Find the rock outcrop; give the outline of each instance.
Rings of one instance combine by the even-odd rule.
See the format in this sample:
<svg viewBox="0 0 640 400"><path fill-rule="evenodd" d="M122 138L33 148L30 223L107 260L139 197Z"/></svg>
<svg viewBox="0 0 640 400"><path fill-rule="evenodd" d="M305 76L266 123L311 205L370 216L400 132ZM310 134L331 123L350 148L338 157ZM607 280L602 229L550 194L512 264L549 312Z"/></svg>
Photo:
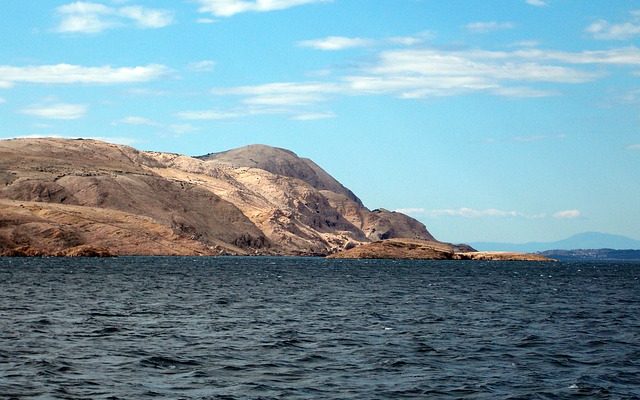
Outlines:
<svg viewBox="0 0 640 400"><path fill-rule="evenodd" d="M351 259L401 259L424 260L471 260L494 261L554 261L546 257L536 254L530 254L506 252L478 252L466 245L455 245L441 242L410 239L389 239L362 245L329 256L330 258Z"/></svg>
<svg viewBox="0 0 640 400"><path fill-rule="evenodd" d="M176 154L139 151L130 147L92 140L36 139L0 140L0 253L32 255L193 255L239 254L243 255L326 255L381 239L405 238L435 241L424 225L405 215L380 209L372 211L366 208L358 197L310 160L304 159L287 150L257 145L195 158Z"/></svg>

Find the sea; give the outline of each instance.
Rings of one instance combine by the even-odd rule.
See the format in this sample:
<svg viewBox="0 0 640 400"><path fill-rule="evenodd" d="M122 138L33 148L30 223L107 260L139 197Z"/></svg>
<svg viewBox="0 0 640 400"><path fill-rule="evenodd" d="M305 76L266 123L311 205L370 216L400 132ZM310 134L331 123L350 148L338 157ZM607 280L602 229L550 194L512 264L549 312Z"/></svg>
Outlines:
<svg viewBox="0 0 640 400"><path fill-rule="evenodd" d="M123 257L115 258L0 258L0 399L574 399L640 399L640 263L558 263L451 261L335 260L315 258L213 257Z"/></svg>

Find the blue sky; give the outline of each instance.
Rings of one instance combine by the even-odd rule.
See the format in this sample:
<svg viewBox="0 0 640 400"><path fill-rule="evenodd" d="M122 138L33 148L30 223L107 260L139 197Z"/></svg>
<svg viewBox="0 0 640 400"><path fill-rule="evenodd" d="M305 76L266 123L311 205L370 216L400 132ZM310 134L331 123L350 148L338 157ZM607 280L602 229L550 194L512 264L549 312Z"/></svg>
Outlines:
<svg viewBox="0 0 640 400"><path fill-rule="evenodd" d="M599 231L640 237L640 1L570 0L159 0L110 0L79 2L46 0L0 1L0 138L39 136L90 137L131 145L140 149L199 155L254 143L286 147L317 162L361 197L368 207L401 210L424 222L437 238L449 241L552 241L583 231Z"/></svg>

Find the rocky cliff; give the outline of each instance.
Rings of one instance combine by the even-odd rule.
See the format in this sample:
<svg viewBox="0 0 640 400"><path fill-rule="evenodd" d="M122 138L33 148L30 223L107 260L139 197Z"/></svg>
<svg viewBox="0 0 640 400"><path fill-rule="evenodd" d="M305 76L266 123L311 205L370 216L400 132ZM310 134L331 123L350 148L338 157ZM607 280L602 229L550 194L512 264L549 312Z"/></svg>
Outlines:
<svg viewBox="0 0 640 400"><path fill-rule="evenodd" d="M358 197L310 160L302 158L287 150L258 145L197 157L191 157L175 154L139 151L133 148L93 140L35 139L0 140L0 254L65 255L102 254L127 255L164 254L187 255L196 254L325 255L381 239L404 238L436 241L423 224L405 215L381 209L370 211Z"/></svg>

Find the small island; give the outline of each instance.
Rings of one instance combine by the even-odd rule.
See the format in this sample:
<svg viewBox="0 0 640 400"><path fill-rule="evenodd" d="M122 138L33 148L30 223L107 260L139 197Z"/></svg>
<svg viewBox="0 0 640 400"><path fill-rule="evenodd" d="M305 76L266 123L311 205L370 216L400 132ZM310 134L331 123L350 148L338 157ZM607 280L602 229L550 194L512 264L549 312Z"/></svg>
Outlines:
<svg viewBox="0 0 640 400"><path fill-rule="evenodd" d="M464 245L453 245L447 243L414 239L390 239L366 244L327 256L331 258L346 259L399 259L422 260L471 260L494 261L533 261L548 262L554 260L539 254L534 254L511 252L476 251L471 247Z"/></svg>

